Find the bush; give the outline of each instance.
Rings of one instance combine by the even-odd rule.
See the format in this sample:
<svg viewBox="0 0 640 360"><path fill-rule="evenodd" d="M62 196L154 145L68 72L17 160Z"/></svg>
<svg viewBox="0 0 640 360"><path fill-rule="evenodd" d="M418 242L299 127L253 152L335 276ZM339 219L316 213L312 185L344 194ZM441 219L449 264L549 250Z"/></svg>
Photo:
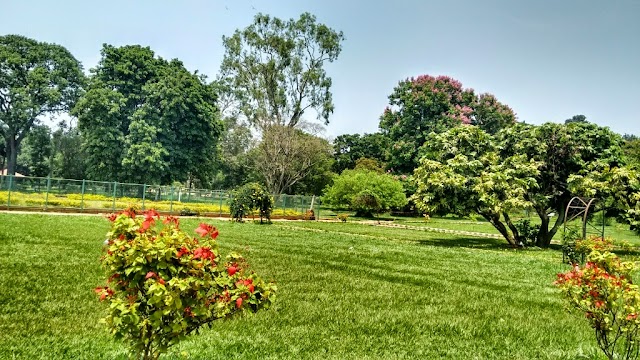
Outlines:
<svg viewBox="0 0 640 360"><path fill-rule="evenodd" d="M637 286L632 283L631 274L635 269L634 262L623 262L614 254L607 251L602 252L591 247L592 251L588 255L586 264L583 268L575 264L570 272L559 274L554 284L563 290L565 296L572 307L583 312L595 332L597 343L608 359L636 359L638 356L640 341L638 334L640 330L640 320L638 316L640 309L640 293ZM598 246L603 245L599 241Z"/></svg>
<svg viewBox="0 0 640 360"><path fill-rule="evenodd" d="M407 200L401 183L389 175L365 170L345 170L335 180L333 185L325 190L325 194L323 198L323 203L336 208L353 210L357 211L360 215L369 215L383 212L393 208L400 208L407 204Z"/></svg>
<svg viewBox="0 0 640 360"><path fill-rule="evenodd" d="M273 199L264 186L257 183L248 183L235 190L232 198L230 201L230 210L231 216L234 221L242 222L244 217L250 214L253 210L258 210L260 217L260 223L263 224L263 217L269 223L273 206Z"/></svg>
<svg viewBox="0 0 640 360"><path fill-rule="evenodd" d="M341 213L343 214L339 214L338 213L337 218L344 223L346 223L349 216L349 214Z"/></svg>
<svg viewBox="0 0 640 360"><path fill-rule="evenodd" d="M514 223L514 225L517 230L518 235L518 239L521 243L521 246L527 246L534 245L536 242L540 226L541 225L532 224L529 219L524 219Z"/></svg>
<svg viewBox="0 0 640 360"><path fill-rule="evenodd" d="M234 252L223 258L220 254L215 240L218 235L216 228L203 223L196 231L200 236L198 240L180 231L178 218L167 217L160 228L156 230L155 221L160 218L154 210L146 212L144 218L136 217L135 210L126 210L118 215L111 215L112 227L107 236L107 241L101 261L108 277L107 285L95 289L101 301L109 302L108 312L104 320L113 335L127 343L133 356L138 359L156 359L171 346L215 320L225 318L245 310L256 311L270 306L274 299L275 285L266 283L255 274L248 271L244 259Z"/></svg>

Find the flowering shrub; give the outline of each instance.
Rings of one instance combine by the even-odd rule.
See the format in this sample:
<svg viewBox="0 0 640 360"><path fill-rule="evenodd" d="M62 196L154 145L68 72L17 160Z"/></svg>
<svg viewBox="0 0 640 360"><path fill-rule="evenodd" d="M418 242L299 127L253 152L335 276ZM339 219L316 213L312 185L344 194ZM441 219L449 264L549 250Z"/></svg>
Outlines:
<svg viewBox="0 0 640 360"><path fill-rule="evenodd" d="M608 237L606 238L598 236L591 236L586 239L579 239L575 241L575 248L579 253L583 253L587 254L593 251L612 251L614 246L612 238Z"/></svg>
<svg viewBox="0 0 640 360"><path fill-rule="evenodd" d="M274 300L276 288L274 284L265 282L252 272L248 272L246 263L240 255L232 253L224 258L220 255L216 239L219 231L211 225L202 224L196 230L198 238L186 235L179 227L179 218L168 217L158 226L159 215L153 210L145 212L143 217L137 217L135 210L126 210L119 214L110 215L109 219L113 222L111 230L108 234L101 262L108 276L107 285L94 289L101 301L107 301L109 305L107 316L103 320L116 338L122 339L129 345L133 355L139 359L156 359L171 346L215 320L225 318L245 310L256 311L270 306Z"/></svg>
<svg viewBox="0 0 640 360"><path fill-rule="evenodd" d="M582 267L575 265L569 272L559 274L554 284L562 289L571 306L583 312L594 330L597 342L599 346L609 359L619 358L630 359L638 358L640 347L639 339L640 321L638 314L640 310L640 293L637 285L632 284L631 273L635 268L634 264L630 262L623 262L613 253L606 251L592 250L588 256L586 265Z"/></svg>

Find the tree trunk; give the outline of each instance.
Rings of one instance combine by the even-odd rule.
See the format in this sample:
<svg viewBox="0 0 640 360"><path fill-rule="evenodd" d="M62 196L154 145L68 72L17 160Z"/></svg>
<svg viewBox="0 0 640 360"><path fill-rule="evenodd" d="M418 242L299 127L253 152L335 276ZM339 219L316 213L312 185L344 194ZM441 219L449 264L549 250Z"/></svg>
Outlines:
<svg viewBox="0 0 640 360"><path fill-rule="evenodd" d="M504 224L500 221L500 217L492 214L480 213L483 217L493 225L507 241L512 247L516 247L517 245L515 240L512 235Z"/></svg>
<svg viewBox="0 0 640 360"><path fill-rule="evenodd" d="M17 149L19 144L16 140L15 136L10 135L8 140L8 144L7 151L8 149L7 160L7 175L15 175L15 171L17 160Z"/></svg>
<svg viewBox="0 0 640 360"><path fill-rule="evenodd" d="M541 220L541 225L538 234L536 242L536 246L546 248L550 246L551 241L557 232L560 226L564 221L564 206L560 206L560 210L556 210L556 221L551 229L549 229L550 219L547 213L547 209L536 209L537 212Z"/></svg>
<svg viewBox="0 0 640 360"><path fill-rule="evenodd" d="M511 220L508 214L509 213L504 212L503 215L507 224L513 235L514 241L515 244L519 246L524 246L525 245L521 238L517 228L515 226Z"/></svg>

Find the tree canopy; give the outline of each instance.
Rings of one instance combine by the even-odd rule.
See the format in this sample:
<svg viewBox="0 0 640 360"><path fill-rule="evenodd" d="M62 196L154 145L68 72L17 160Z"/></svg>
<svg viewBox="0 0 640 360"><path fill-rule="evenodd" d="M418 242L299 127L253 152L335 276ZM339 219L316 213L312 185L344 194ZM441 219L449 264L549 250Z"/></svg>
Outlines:
<svg viewBox="0 0 640 360"><path fill-rule="evenodd" d="M333 185L327 188L323 197L323 203L338 208L347 209L356 211L358 216L368 216L388 210L392 208L401 208L406 205L407 201L404 193L402 184L391 176L387 174L381 174L373 171L365 170L344 170L340 175L335 178Z"/></svg>
<svg viewBox="0 0 640 360"><path fill-rule="evenodd" d="M83 81L82 67L79 61L75 59L67 49L59 45L41 42L19 35L0 36L0 127L4 140L8 174L14 174L19 147L31 130L43 116L53 115L66 110L72 107L80 94Z"/></svg>
<svg viewBox="0 0 640 360"><path fill-rule="evenodd" d="M100 62L92 72L86 94L81 98L73 112L78 117L80 129L84 138L84 148L87 155L87 173L94 180L115 180L155 184L166 184L176 181L208 178L212 176L218 137L223 129L216 106L216 95L214 87L205 83L205 79L186 70L179 60L167 61L156 56L150 48L136 45L119 47L104 45Z"/></svg>
<svg viewBox="0 0 640 360"><path fill-rule="evenodd" d="M351 169L355 168L357 160L364 158L375 159L382 163L385 161L385 154L388 144L387 138L379 133L371 134L345 134L337 136L333 142L334 154L335 161L332 169L337 173L341 173L344 169Z"/></svg>
<svg viewBox="0 0 640 360"><path fill-rule="evenodd" d="M280 125L274 125L264 131L262 139L255 152L255 166L258 173L262 176L269 191L275 194L282 194L286 189L290 189L314 172L317 168L324 169L328 168L326 164L331 158L331 147L327 140L306 133L298 129Z"/></svg>
<svg viewBox="0 0 640 360"><path fill-rule="evenodd" d="M341 51L341 43L344 38L342 32L337 32L323 24L317 23L315 16L304 12L299 19L283 20L263 14L256 15L253 24L242 30L238 30L231 36L223 38L225 53L221 67L221 78L239 105L241 113L256 127L263 128L273 125L281 125L293 127L299 124L307 110L313 109L326 125L334 108L330 90L332 83L324 68L325 63L336 61Z"/></svg>
<svg viewBox="0 0 640 360"><path fill-rule="evenodd" d="M567 125L549 123L539 126L520 124L502 130L493 136L474 126L457 127L443 133L430 135L421 151L424 155L420 167L414 172L418 187L414 200L419 207L427 212L463 214L478 213L494 225L511 245L517 245L522 242L517 226L510 218L510 212L529 208L535 211L541 222L535 244L546 248L564 220L564 210L574 194L569 187L570 175L579 173L595 163L617 168L621 163L621 137L607 129L588 123L572 123ZM557 214L552 225L553 214Z"/></svg>
<svg viewBox="0 0 640 360"><path fill-rule="evenodd" d="M459 81L447 76L434 77L429 75L423 75L416 78L411 78L400 82L389 97L389 106L385 110L381 117L379 126L382 132L389 140L391 144L387 151L388 167L400 173L411 173L418 165L419 159L418 150L425 142L431 132L440 133L460 124L471 124L476 125L490 133L494 133L504 127L514 124L516 119L515 113L508 106L501 103L491 94L482 94L478 97L472 89L465 89Z"/></svg>

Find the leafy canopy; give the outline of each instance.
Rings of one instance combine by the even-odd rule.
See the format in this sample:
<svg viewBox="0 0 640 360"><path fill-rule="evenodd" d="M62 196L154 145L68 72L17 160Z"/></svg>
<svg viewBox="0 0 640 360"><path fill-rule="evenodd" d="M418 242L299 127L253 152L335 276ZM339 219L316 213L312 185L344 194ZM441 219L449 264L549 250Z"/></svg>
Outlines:
<svg viewBox="0 0 640 360"><path fill-rule="evenodd" d="M472 89L465 89L459 81L447 76L434 77L429 75L423 75L416 78L411 78L400 82L389 97L389 105L381 116L379 128L392 144L387 150L388 167L405 174L410 173L418 166L419 158L418 150L425 142L431 132L440 133L460 124L475 124L490 133L494 133L502 128L514 124L516 117L512 109L501 103L492 94L482 94L477 96Z"/></svg>
<svg viewBox="0 0 640 360"><path fill-rule="evenodd" d="M3 137L5 145L5 154L8 159L8 174L14 174L19 146L42 116L53 115L72 107L80 94L84 78L80 62L74 58L67 49L59 45L41 42L19 35L0 36L0 133Z"/></svg>
<svg viewBox="0 0 640 360"><path fill-rule="evenodd" d="M79 126L84 138L84 149L87 155L87 174L95 180L111 180L155 184L164 184L196 178L204 181L212 176L212 164L217 147L217 140L222 130L217 108L214 87L205 83L205 79L186 70L183 64L177 60L167 61L156 56L148 47L134 46L116 47L104 44L101 61L92 73L87 91L72 112L79 118Z"/></svg>
<svg viewBox="0 0 640 360"><path fill-rule="evenodd" d="M498 144L492 136L476 126L459 126L440 134L432 133L427 140L422 150L425 154L414 174L417 187L412 199L419 209L429 214L454 214L464 216L474 213L478 213L490 222L505 238L509 244L515 246L523 242L509 215L511 212L531 206L524 194L537 188L536 177L539 173L540 163L518 154L504 158L500 157Z"/></svg>
<svg viewBox="0 0 640 360"><path fill-rule="evenodd" d="M330 89L332 82L324 68L325 63L335 61L341 51L341 43L344 38L342 32L337 32L323 24L317 23L315 16L304 12L298 19L283 20L263 14L256 15L253 24L242 30L238 30L231 36L223 38L225 53L221 67L221 77L236 100L241 111L251 124L261 128L272 125L283 125L293 127L299 124L307 110L314 110L326 125L334 108Z"/></svg>
<svg viewBox="0 0 640 360"><path fill-rule="evenodd" d="M381 174L373 171L365 170L345 170L340 175L335 178L333 185L325 190L325 194L322 199L324 204L337 208L355 210L359 216L370 216L373 214L383 212L392 208L402 208L407 202L401 182L386 174Z"/></svg>

